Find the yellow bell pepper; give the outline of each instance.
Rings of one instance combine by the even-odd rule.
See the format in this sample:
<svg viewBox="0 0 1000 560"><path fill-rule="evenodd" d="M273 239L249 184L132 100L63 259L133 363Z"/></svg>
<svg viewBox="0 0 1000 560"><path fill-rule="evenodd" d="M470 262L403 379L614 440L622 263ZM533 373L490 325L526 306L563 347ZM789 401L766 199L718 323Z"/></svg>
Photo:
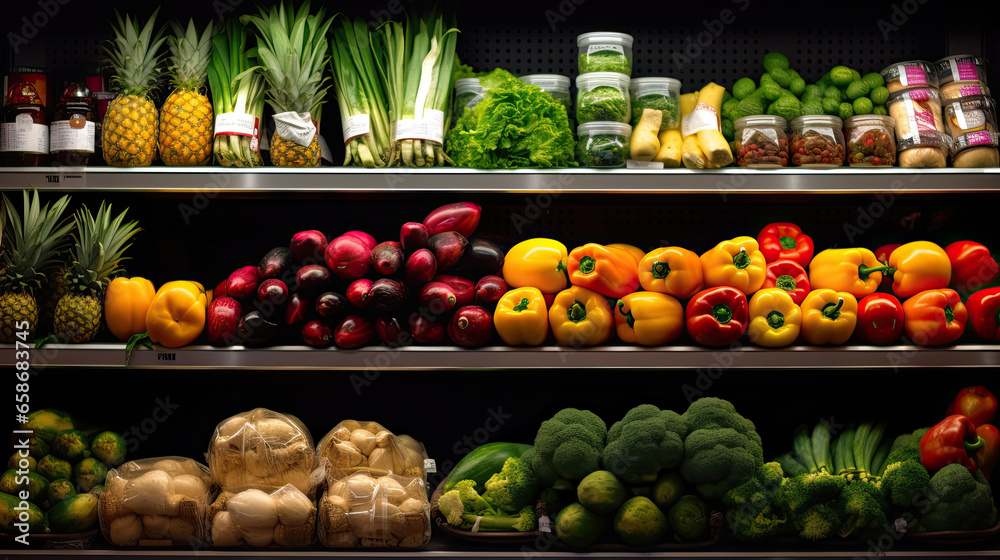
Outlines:
<svg viewBox="0 0 1000 560"><path fill-rule="evenodd" d="M613 243L606 246L623 250L630 254L636 261L637 263L645 256L646 252L636 246L622 243Z"/></svg>
<svg viewBox="0 0 1000 560"><path fill-rule="evenodd" d="M766 261L755 238L747 236L741 236L733 239L724 241L700 256L702 265L704 282L706 287L727 286L739 289L746 295L752 294L761 288L766 276Z"/></svg>
<svg viewBox="0 0 1000 560"><path fill-rule="evenodd" d="M677 299L667 294L656 292L634 292L618 300L615 315L615 320L618 336L623 342L640 344L646 346L657 346L666 344L678 338L682 332L685 324L684 308Z"/></svg>
<svg viewBox="0 0 1000 560"><path fill-rule="evenodd" d="M801 330L802 336L810 343L815 345L832 344L845 344L851 336L857 324L858 302L854 296L846 292L839 292L829 289L812 290L803 301L801 307L803 316Z"/></svg>
<svg viewBox="0 0 1000 560"><path fill-rule="evenodd" d="M494 315L495 330L507 345L517 346L523 345L536 346L543 344L549 331L548 315L544 297L539 289L532 287L524 287L511 290L505 293L498 302Z"/></svg>
<svg viewBox="0 0 1000 560"><path fill-rule="evenodd" d="M845 248L843 249L827 249L815 255L809 264L808 274L812 288L847 292L858 298L874 293L878 288L882 280L884 272L888 272L889 267L880 262L872 251L864 248Z"/></svg>
<svg viewBox="0 0 1000 560"><path fill-rule="evenodd" d="M568 250L565 245L556 240L544 238L534 238L518 243L506 253L501 274L510 288L531 287L538 288L542 293L553 294L565 289L568 283L566 268Z"/></svg>
<svg viewBox="0 0 1000 560"><path fill-rule="evenodd" d="M549 310L549 323L556 340L563 345L573 347L592 346L602 344L611 336L614 324L611 308L604 296L594 291L577 286L573 286L557 294Z"/></svg>
<svg viewBox="0 0 1000 560"><path fill-rule="evenodd" d="M679 247L674 246L658 248L644 255L639 262L639 281L644 290L668 294L681 299L686 299L691 297L701 290L703 283L702 265L698 255L692 251Z"/></svg>
<svg viewBox="0 0 1000 560"><path fill-rule="evenodd" d="M156 291L151 281L140 277L127 278L119 277L112 280L106 289L104 314L108 328L119 340L128 341L132 335L143 333L147 331L145 322L147 311Z"/></svg>
<svg viewBox="0 0 1000 560"><path fill-rule="evenodd" d="M166 347L175 348L190 344L203 332L206 320L207 294L201 283L190 281L173 281L165 284L157 291L149 307L146 317L146 326L151 341Z"/></svg>
<svg viewBox="0 0 1000 560"><path fill-rule="evenodd" d="M799 335L802 321L802 311L786 291L779 288L760 289L754 294L749 303L749 312L751 319L747 332L749 338L751 342L760 346L774 348L787 346L793 343Z"/></svg>

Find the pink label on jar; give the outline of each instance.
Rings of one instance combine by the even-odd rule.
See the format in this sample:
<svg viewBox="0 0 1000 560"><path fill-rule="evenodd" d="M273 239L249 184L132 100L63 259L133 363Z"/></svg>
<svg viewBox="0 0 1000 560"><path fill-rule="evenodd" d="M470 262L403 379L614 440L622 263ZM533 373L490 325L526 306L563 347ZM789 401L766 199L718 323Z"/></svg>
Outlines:
<svg viewBox="0 0 1000 560"><path fill-rule="evenodd" d="M914 119L917 125L917 131L936 131L933 114L931 112L923 111L914 111Z"/></svg>
<svg viewBox="0 0 1000 560"><path fill-rule="evenodd" d="M981 95L985 95L982 88L977 85L971 85L967 86L961 86L959 92L960 96Z"/></svg>
<svg viewBox="0 0 1000 560"><path fill-rule="evenodd" d="M905 86L925 86L928 84L926 74L921 66L903 66L904 72L901 73L901 83Z"/></svg>
<svg viewBox="0 0 1000 560"><path fill-rule="evenodd" d="M978 80L978 75L974 62L965 60L964 61L952 60L953 68L953 75L957 75L959 80Z"/></svg>
<svg viewBox="0 0 1000 560"><path fill-rule="evenodd" d="M905 93L912 100L917 101L921 101L929 99L931 97L930 90L926 89L917 89Z"/></svg>
<svg viewBox="0 0 1000 560"><path fill-rule="evenodd" d="M970 146L985 144L992 144L992 138L990 133L986 130L968 133L964 136Z"/></svg>

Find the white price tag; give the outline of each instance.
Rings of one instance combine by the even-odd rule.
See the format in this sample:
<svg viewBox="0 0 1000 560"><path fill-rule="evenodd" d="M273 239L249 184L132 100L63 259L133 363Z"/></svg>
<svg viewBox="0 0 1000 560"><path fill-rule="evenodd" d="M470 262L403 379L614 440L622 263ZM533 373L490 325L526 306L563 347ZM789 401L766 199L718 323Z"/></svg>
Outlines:
<svg viewBox="0 0 1000 560"><path fill-rule="evenodd" d="M29 122L24 122L19 114L17 118L19 122L9 123L3 123L0 129L0 152L21 152L43 154L49 154L49 126L33 123L30 116L25 115Z"/></svg>
<svg viewBox="0 0 1000 560"><path fill-rule="evenodd" d="M370 123L370 115L366 114L360 115L352 115L343 120L342 125L344 143L347 144L352 140L357 137L370 134L371 130Z"/></svg>
<svg viewBox="0 0 1000 560"><path fill-rule="evenodd" d="M304 147L308 147L317 133L316 128L313 123L309 112L299 113L290 111L274 115L276 133L282 138L289 141Z"/></svg>
<svg viewBox="0 0 1000 560"><path fill-rule="evenodd" d="M74 119L72 120L56 121L51 124L50 137L50 151L53 153L65 151L69 151L93 153L95 149L96 122Z"/></svg>
<svg viewBox="0 0 1000 560"><path fill-rule="evenodd" d="M550 518L546 515L542 515L538 520L538 531L545 533L551 533L551 523Z"/></svg>
<svg viewBox="0 0 1000 560"><path fill-rule="evenodd" d="M217 115L215 121L215 135L224 135L259 136L259 121L255 116L245 113L235 113L231 112Z"/></svg>
<svg viewBox="0 0 1000 560"><path fill-rule="evenodd" d="M688 136L706 130L719 130L719 124L717 114L712 106L702 103L698 103L695 107L693 111L682 119L682 136Z"/></svg>
<svg viewBox="0 0 1000 560"><path fill-rule="evenodd" d="M436 461L430 458L424 459L424 469L425 473L430 474L437 472L436 465Z"/></svg>
<svg viewBox="0 0 1000 560"><path fill-rule="evenodd" d="M392 137L392 141L410 139L428 140L439 143L443 143L444 137L444 113L441 111L429 109L424 111L424 118L418 119L402 119L393 123Z"/></svg>
<svg viewBox="0 0 1000 560"><path fill-rule="evenodd" d="M663 162L645 161L629 159L626 166L627 169L636 169L659 170L665 169Z"/></svg>

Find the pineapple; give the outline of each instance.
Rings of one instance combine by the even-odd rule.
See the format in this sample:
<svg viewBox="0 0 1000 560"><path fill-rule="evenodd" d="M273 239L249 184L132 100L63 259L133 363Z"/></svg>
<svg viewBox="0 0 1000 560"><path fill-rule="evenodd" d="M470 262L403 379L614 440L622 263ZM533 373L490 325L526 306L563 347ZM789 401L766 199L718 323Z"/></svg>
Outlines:
<svg viewBox="0 0 1000 560"><path fill-rule="evenodd" d="M176 23L171 22L175 34L167 38L171 63L169 71L175 89L167 98L160 110L158 146L161 160L167 165L207 165L211 159L214 136L213 108L209 99L205 94L206 88L207 68L211 58L212 23L210 22L199 40L195 24L190 20L186 32Z"/></svg>
<svg viewBox="0 0 1000 560"><path fill-rule="evenodd" d="M113 83L119 91L109 104L103 121L102 142L105 160L109 165L119 167L150 166L157 155L156 137L158 129L158 113L150 95L156 84L160 72L158 65L162 57L158 53L163 42L162 29L153 34L156 11L140 32L138 19L132 20L126 15L124 19L116 12L117 24L114 28L115 37L105 49L106 57L105 64L113 70Z"/></svg>
<svg viewBox="0 0 1000 560"><path fill-rule="evenodd" d="M333 18L324 19L325 10L321 9L314 15L309 15L310 7L308 0L296 11L283 2L267 11L261 6L259 16L241 16L242 24L254 23L258 31L258 58L262 66L261 71L268 88L268 103L275 110L277 123L281 114L290 112L304 114L310 118L317 129L308 146L303 146L282 136L276 131L270 139L270 156L273 165L284 167L315 167L320 164L321 152L318 140L318 126L323 98L328 88L323 86L328 79L323 76L328 45L325 36Z"/></svg>
<svg viewBox="0 0 1000 560"><path fill-rule="evenodd" d="M61 221L62 215L69 203L69 196L64 196L51 206L47 202L43 207L36 189L32 198L24 191L23 215L18 215L13 203L4 195L0 204L0 214L6 215L2 225L3 269L0 273L0 342L10 343L15 341L16 333L26 331L17 324L26 322L29 336L33 335L38 325L39 309L34 293L46 277L45 271L51 267L73 224L68 218Z"/></svg>
<svg viewBox="0 0 1000 560"><path fill-rule="evenodd" d="M111 206L102 203L95 218L85 206L74 215L76 230L74 234L73 260L65 279L67 293L57 302L54 318L54 333L60 341L75 343L90 342L98 334L103 318L102 305L104 293L111 276L120 270L119 263L124 260L123 253L130 246L127 242L139 229L135 221L123 224L127 209L115 218L111 219Z"/></svg>

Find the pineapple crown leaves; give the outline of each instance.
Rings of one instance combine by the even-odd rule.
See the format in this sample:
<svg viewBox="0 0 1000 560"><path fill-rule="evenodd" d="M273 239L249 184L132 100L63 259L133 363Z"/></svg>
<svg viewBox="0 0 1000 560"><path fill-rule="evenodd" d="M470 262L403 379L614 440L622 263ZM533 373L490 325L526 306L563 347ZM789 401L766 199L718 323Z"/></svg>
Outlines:
<svg viewBox="0 0 1000 560"><path fill-rule="evenodd" d="M242 15L240 21L245 25L252 23L258 30L258 57L261 64L254 70L260 70L269 86L268 102L276 112L309 112L318 122L323 98L329 86L324 87L329 78L324 76L324 68L328 62L326 34L335 17L326 18L324 9L320 8L316 14L310 15L310 4L307 0L295 11L283 2L267 11L263 6L259 6L259 15Z"/></svg>
<svg viewBox="0 0 1000 560"><path fill-rule="evenodd" d="M199 36L193 19L188 22L186 30L174 21L169 21L173 34L166 37L171 63L168 69L171 75L172 84L177 87L189 90L198 90L204 86L212 52L213 22L209 22L201 36Z"/></svg>
<svg viewBox="0 0 1000 560"><path fill-rule="evenodd" d="M154 26L159 8L158 7L140 31L139 19L131 19L127 14L123 17L115 9L116 23L112 25L115 36L104 48L106 56L102 63L112 69L114 74L112 81L122 94L144 96L156 87L161 70L159 65L164 55L160 51L165 39L163 26L154 34Z"/></svg>
<svg viewBox="0 0 1000 560"><path fill-rule="evenodd" d="M135 220L123 224L128 208L112 220L112 207L102 202L96 215L92 215L86 205L78 210L74 217L76 228L73 237L75 242L74 259L66 277L68 289L95 295L107 285L110 276L120 271L119 263L127 258L122 255L131 245L128 240L141 230Z"/></svg>
<svg viewBox="0 0 1000 560"><path fill-rule="evenodd" d="M71 198L66 194L53 204L42 204L37 189L30 196L26 189L23 193L23 214L19 214L13 203L4 194L2 198L3 232L0 238L6 240L2 252L6 267L0 281L0 286L5 290L31 292L40 285L45 276L42 271L52 266L54 259L63 248L73 224L69 217L62 218Z"/></svg>

